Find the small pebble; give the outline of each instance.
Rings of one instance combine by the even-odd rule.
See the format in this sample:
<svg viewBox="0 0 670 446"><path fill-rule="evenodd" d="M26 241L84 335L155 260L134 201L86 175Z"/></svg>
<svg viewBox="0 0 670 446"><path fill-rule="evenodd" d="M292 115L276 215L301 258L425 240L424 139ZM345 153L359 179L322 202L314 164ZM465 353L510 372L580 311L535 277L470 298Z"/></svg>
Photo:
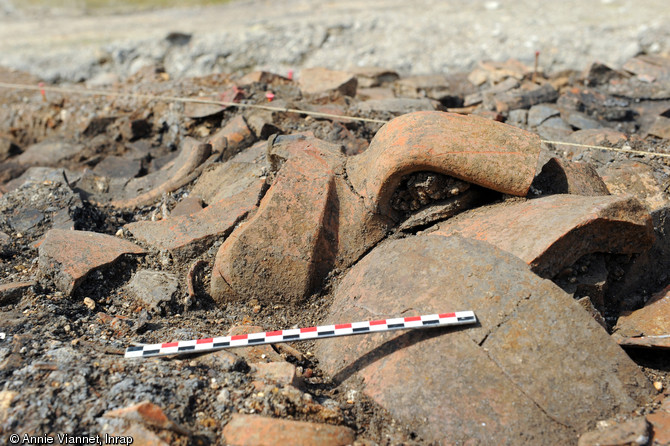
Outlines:
<svg viewBox="0 0 670 446"><path fill-rule="evenodd" d="M659 381L655 381L653 384L654 388L659 392L661 392L663 389L663 383Z"/></svg>
<svg viewBox="0 0 670 446"><path fill-rule="evenodd" d="M224 404L229 402L230 400L230 394L229 390L224 388L218 394L216 398L219 403L223 403Z"/></svg>
<svg viewBox="0 0 670 446"><path fill-rule="evenodd" d="M84 305L91 310L94 310L96 306L96 304L94 300L89 297L85 297L83 301Z"/></svg>

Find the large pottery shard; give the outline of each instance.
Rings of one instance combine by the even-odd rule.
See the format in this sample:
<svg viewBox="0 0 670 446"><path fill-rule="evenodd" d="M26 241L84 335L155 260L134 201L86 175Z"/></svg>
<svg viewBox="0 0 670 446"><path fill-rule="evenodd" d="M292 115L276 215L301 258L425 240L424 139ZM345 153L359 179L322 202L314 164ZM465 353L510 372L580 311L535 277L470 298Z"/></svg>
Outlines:
<svg viewBox="0 0 670 446"><path fill-rule="evenodd" d="M365 209L361 198L351 191L343 177L343 158L338 147L317 139L298 136L287 137L271 146L271 163L282 163L274 183L263 198L256 213L233 232L221 247L217 255L212 277L211 294L219 302L254 297L266 302L278 301L294 302L308 295L318 287L329 272L336 267L347 267L384 236L386 227Z"/></svg>
<svg viewBox="0 0 670 446"><path fill-rule="evenodd" d="M477 314L479 326L384 334L322 340L315 348L321 367L339 383L353 376L362 379L363 392L389 411L395 418L414 427L422 439L431 442L448 441L453 444L576 444L577 433L589 428L594 421L608 418L619 412L629 412L647 401L653 392L644 375L602 328L574 300L552 283L533 274L523 261L489 244L460 237L422 237L389 241L376 248L349 271L338 288L326 323L470 310Z"/></svg>
<svg viewBox="0 0 670 446"><path fill-rule="evenodd" d="M85 231L76 231L53 229L47 233L39 248L39 266L40 276L50 278L58 290L70 295L82 281L93 271L101 267L112 264L125 254L141 254L145 252L142 248L130 242L108 235Z"/></svg>
<svg viewBox="0 0 670 446"><path fill-rule="evenodd" d="M596 252L626 254L638 253L650 248L654 240L653 228L650 215L638 200L630 196L599 196L554 195L520 203L495 205L475 210L439 224L437 231L430 233L434 236L448 236L454 234L485 241L517 256L527 262L534 272L546 278L552 278L564 268L571 265L584 255Z"/></svg>

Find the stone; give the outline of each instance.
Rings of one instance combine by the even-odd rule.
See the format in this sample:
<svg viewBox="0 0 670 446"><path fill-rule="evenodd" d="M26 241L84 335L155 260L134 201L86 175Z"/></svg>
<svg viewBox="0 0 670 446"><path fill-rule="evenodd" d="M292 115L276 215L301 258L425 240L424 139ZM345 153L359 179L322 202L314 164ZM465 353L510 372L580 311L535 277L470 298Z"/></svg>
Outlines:
<svg viewBox="0 0 670 446"><path fill-rule="evenodd" d="M91 311L95 309L96 305L95 301L92 299L88 297L85 297L83 301L84 306L85 306Z"/></svg>
<svg viewBox="0 0 670 446"><path fill-rule="evenodd" d="M171 302L177 293L179 288L179 282L177 277L170 273L162 271L144 270L139 270L133 276L127 286L128 293L143 304L144 307L151 311L159 312L161 304Z"/></svg>
<svg viewBox="0 0 670 446"><path fill-rule="evenodd" d="M558 108L563 112L569 110L581 112L590 117L607 121L619 121L628 119L632 117L632 111L629 107L630 103L627 99L623 99L607 95L596 90L588 88L577 87L573 87L563 91L557 102Z"/></svg>
<svg viewBox="0 0 670 446"><path fill-rule="evenodd" d="M300 379L297 375L296 366L290 363L283 361L276 361L272 362L264 362L251 364L254 370L255 368L254 374L256 378L268 383L273 383L282 386L288 386L299 387L301 383Z"/></svg>
<svg viewBox="0 0 670 446"><path fill-rule="evenodd" d="M570 134L566 142L571 142L579 144L590 145L601 145L606 144L614 146L620 143L627 141L628 138L622 133L612 129L604 128L600 128L596 129L585 129L576 131Z"/></svg>
<svg viewBox="0 0 670 446"><path fill-rule="evenodd" d="M606 85L613 80L621 80L626 79L627 75L624 73L616 70L605 64L598 62L594 62L586 69L584 74L585 86L591 86Z"/></svg>
<svg viewBox="0 0 670 446"><path fill-rule="evenodd" d="M386 216L394 216L394 212L390 207L390 198L404 176L419 171L430 171L446 175L487 188L514 195L526 195L534 177L537 159L540 152L540 142L537 136L517 128L476 116L468 116L439 112L417 112L398 117L383 126L374 137L366 151L347 160L347 173L352 185L358 194L362 196L368 209Z"/></svg>
<svg viewBox="0 0 670 446"><path fill-rule="evenodd" d="M26 290L30 289L36 283L29 281L19 282L6 283L0 284L0 305L6 305L14 302L18 300Z"/></svg>
<svg viewBox="0 0 670 446"><path fill-rule="evenodd" d="M497 111L502 113L518 109L527 109L534 105L542 103L553 102L558 98L558 91L549 83L539 86L533 83L522 84L521 88L512 90L494 95L493 100Z"/></svg>
<svg viewBox="0 0 670 446"><path fill-rule="evenodd" d="M552 283L533 274L522 261L489 244L456 236L441 238L417 236L384 242L350 269L339 285L328 315L322 323L381 319L397 315L410 316L468 309L474 311L479 322L476 326L324 339L316 345L314 351L321 367L336 382L360 383L360 389L399 422L412 426L425 442L438 442L446 438L455 443L508 444L512 437L517 444L573 444L577 432L584 430L594 422L621 412L627 413L650 399L653 391L645 376L600 326L569 296Z"/></svg>
<svg viewBox="0 0 670 446"><path fill-rule="evenodd" d="M494 205L469 211L439 224L437 230L430 233L431 237L440 236L445 237L455 234L487 242L524 260L535 273L545 278L551 278L586 254L597 252L606 253L629 254L642 252L650 248L654 240L653 228L650 215L638 200L630 196L599 196L554 195L532 200L510 204Z"/></svg>
<svg viewBox="0 0 670 446"><path fill-rule="evenodd" d="M248 126L245 119L241 114L233 118L220 130L210 137L208 141L212 146L212 152L221 153L221 160L225 161L231 158L238 153L251 145L255 140L255 136L251 131Z"/></svg>
<svg viewBox="0 0 670 446"><path fill-rule="evenodd" d="M612 81L607 87L607 92L613 96L623 97L635 100L663 100L670 99L670 81L656 81L651 83L641 77L636 76L624 81Z"/></svg>
<svg viewBox="0 0 670 446"><path fill-rule="evenodd" d="M387 87L373 87L369 88L358 88L356 98L361 101L374 100L379 100L394 99L395 97L393 90Z"/></svg>
<svg viewBox="0 0 670 446"><path fill-rule="evenodd" d="M185 216L194 214L202 210L205 206L205 205L201 198L196 196L189 196L191 195L185 197L177 203L170 213L170 217Z"/></svg>
<svg viewBox="0 0 670 446"><path fill-rule="evenodd" d="M170 420L160 407L148 401L144 401L127 407L107 411L102 416L106 418L120 418L129 422L143 425L165 430L170 430L183 435L188 435L188 431Z"/></svg>
<svg viewBox="0 0 670 446"><path fill-rule="evenodd" d="M249 363L255 363L274 362L283 361L283 358L270 346L272 345L258 345L254 346L237 348L235 351L237 355L243 358ZM265 332L266 331L262 326L244 325L232 326L226 336L234 336Z"/></svg>
<svg viewBox="0 0 670 446"><path fill-rule="evenodd" d="M649 129L648 134L664 139L670 139L670 118L662 116L658 116Z"/></svg>
<svg viewBox="0 0 670 446"><path fill-rule="evenodd" d="M465 103L465 99L467 96L479 91L479 88L473 84L468 79L469 73L465 72L456 71L446 74L446 78L449 83L449 87L451 92L451 95L442 99L441 102L445 107L454 108L464 107Z"/></svg>
<svg viewBox="0 0 670 446"><path fill-rule="evenodd" d="M328 119L334 122L343 123L349 123L353 122L352 120L347 118L348 114L349 114L345 104L340 104L335 102L324 104L315 104L303 103L299 104L299 108L312 113L311 117L318 120Z"/></svg>
<svg viewBox="0 0 670 446"><path fill-rule="evenodd" d="M256 415L234 414L223 430L224 442L232 446L270 446L284 444L298 446L341 446L353 444L355 437L353 430L343 426L337 426L301 421L279 419Z"/></svg>
<svg viewBox="0 0 670 446"><path fill-rule="evenodd" d="M488 120L500 122L502 123L505 119L502 113L494 111L481 108L477 108L470 114L473 116L477 116L482 117Z"/></svg>
<svg viewBox="0 0 670 446"><path fill-rule="evenodd" d="M23 165L36 166L55 166L66 160L73 158L84 149L84 145L60 141L44 141L27 147L23 153L15 157L16 161Z"/></svg>
<svg viewBox="0 0 670 446"><path fill-rule="evenodd" d="M345 159L338 146L303 135L278 136L270 149L269 160L271 165L278 169L274 182L262 199L256 213L243 223L225 240L217 254L212 274L211 295L219 303L234 301L239 299L256 298L265 303L280 301L294 303L318 289L331 269L347 267L383 237L388 227L386 222L366 209L361 198L352 191L343 175Z"/></svg>
<svg viewBox="0 0 670 446"><path fill-rule="evenodd" d="M537 127L545 121L550 118L561 115L556 106L552 104L539 104L531 107L528 112L528 125L531 127Z"/></svg>
<svg viewBox="0 0 670 446"><path fill-rule="evenodd" d="M94 167L93 172L98 175L108 177L131 178L136 177L140 172L142 168L142 161L138 159L134 159L123 156L108 156Z"/></svg>
<svg viewBox="0 0 670 446"><path fill-rule="evenodd" d="M133 327L134 324L132 320L126 317L118 315L114 316L101 312L96 312L96 320L112 329L115 337L122 337L127 335ZM84 301L85 306L89 300L93 308L87 304L87 306L92 312L95 308L95 302L89 298L85 298Z"/></svg>
<svg viewBox="0 0 670 446"><path fill-rule="evenodd" d="M591 196L610 195L609 191L603 180L591 164L567 161L556 158L551 158L544 166L533 182L533 187L544 195L561 194L569 194Z"/></svg>
<svg viewBox="0 0 670 446"><path fill-rule="evenodd" d="M201 171L201 167L211 154L211 145L203 144L193 138L187 137L182 141L179 153L177 157L159 170L139 178L133 178L124 187L121 199L112 195L112 200L109 204L114 207L130 209L152 203L166 193L173 191L195 179Z"/></svg>
<svg viewBox="0 0 670 446"><path fill-rule="evenodd" d="M165 250L171 252L174 256L183 258L206 250L218 237L227 236L234 227L256 208L266 180L259 178L255 178L252 183L239 185L239 190L231 190L230 195L222 196L205 208L193 214L176 216L155 222L149 221L143 221L131 223L124 226L134 237L146 243L157 250ZM245 183L244 179L239 183Z"/></svg>
<svg viewBox="0 0 670 446"><path fill-rule="evenodd" d="M245 362L243 358L227 350L221 350L201 355L192 359L198 364L202 364L218 371L230 371L243 369Z"/></svg>
<svg viewBox="0 0 670 446"><path fill-rule="evenodd" d="M57 289L68 295L72 293L83 280L94 270L113 263L121 256L127 254L144 254L144 250L133 243L108 235L84 231L72 231L56 229L48 231L44 240L39 247L39 272L41 277L53 282Z"/></svg>
<svg viewBox="0 0 670 446"><path fill-rule="evenodd" d="M604 126L597 120L592 118L587 115L583 113L571 110L566 110L562 113L562 117L565 122L574 128L579 130L586 129L598 129Z"/></svg>
<svg viewBox="0 0 670 446"><path fill-rule="evenodd" d="M238 82L241 86L249 85L255 83L261 83L273 85L278 85L289 84L293 81L287 78L277 74L265 71L253 71L240 78Z"/></svg>
<svg viewBox="0 0 670 446"><path fill-rule="evenodd" d="M651 427L644 417L638 417L627 421L615 424L603 430L590 431L580 436L578 446L647 446L651 437Z"/></svg>
<svg viewBox="0 0 670 446"><path fill-rule="evenodd" d="M378 67L354 67L347 70L356 76L358 88L364 88L371 88L378 87L381 85L393 82L399 79L399 75L395 71Z"/></svg>
<svg viewBox="0 0 670 446"><path fill-rule="evenodd" d="M439 102L426 98L420 98L416 99L410 98L387 98L385 99L372 99L361 102L355 105L356 113L361 114L375 112L398 114L403 114L421 111L433 111L439 108Z"/></svg>
<svg viewBox="0 0 670 446"><path fill-rule="evenodd" d="M198 97L189 98L198 101L204 101L202 102L184 102L184 116L191 119L200 119L213 117L222 114L226 107L220 104L204 102L207 101L213 102L222 100L215 96L200 96Z"/></svg>
<svg viewBox="0 0 670 446"><path fill-rule="evenodd" d="M537 134L544 139L556 141L564 141L573 133L573 129L562 119L559 117L552 117L547 119L537 127Z"/></svg>
<svg viewBox="0 0 670 446"><path fill-rule="evenodd" d="M533 72L532 68L527 66L518 60L514 59L510 59L504 62L486 61L479 62L478 67L467 76L470 82L476 85L480 85L486 82L493 85L497 84L511 77L518 80L522 79L528 74Z"/></svg>
<svg viewBox="0 0 670 446"><path fill-rule="evenodd" d="M353 97L356 95L357 83L356 77L350 73L343 71L337 71L319 67L303 69L300 74L299 85L302 92L309 95L324 94L337 91L343 95Z"/></svg>
<svg viewBox="0 0 670 446"><path fill-rule="evenodd" d="M653 81L657 80L662 81L670 81L670 57L661 55L643 54L626 61L622 68L625 70L635 74L639 77L643 76L649 81Z"/></svg>
<svg viewBox="0 0 670 446"><path fill-rule="evenodd" d="M45 218L45 216L43 212L37 209L25 208L17 209L13 212L8 220L9 225L15 232L24 233L34 228L43 222Z"/></svg>
<svg viewBox="0 0 670 446"><path fill-rule="evenodd" d="M615 330L616 335L625 337L650 336L660 336L670 334L670 285L663 290L656 294L647 302L643 308L630 312L619 317Z"/></svg>
<svg viewBox="0 0 670 446"><path fill-rule="evenodd" d="M624 160L622 161L616 161L600 170L603 180L612 194L629 194L635 196L646 205L650 212L655 212L670 206L670 196L664 187L663 180L657 176L657 173L653 167L645 163L632 160Z"/></svg>
<svg viewBox="0 0 670 446"><path fill-rule="evenodd" d="M433 75L416 75L403 78L395 82L394 87L397 96L412 98L422 98L426 97L440 101L444 98L448 97L452 94L450 90L450 86L446 76L438 74Z"/></svg>
<svg viewBox="0 0 670 446"><path fill-rule="evenodd" d="M79 194L73 191L67 183L61 172L59 181L57 176L55 181L28 182L21 187L11 191L0 199L0 214L4 216L5 222L14 231L30 238L40 238L47 229L74 229L76 224L82 224L82 219L98 217L96 211L83 202Z"/></svg>

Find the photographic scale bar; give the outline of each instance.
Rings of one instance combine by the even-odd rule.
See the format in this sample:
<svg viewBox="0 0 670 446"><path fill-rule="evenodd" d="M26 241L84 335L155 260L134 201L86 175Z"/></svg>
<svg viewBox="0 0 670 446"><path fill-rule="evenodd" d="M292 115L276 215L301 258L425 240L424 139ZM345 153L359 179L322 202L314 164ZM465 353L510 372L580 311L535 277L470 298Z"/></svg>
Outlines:
<svg viewBox="0 0 670 446"><path fill-rule="evenodd" d="M473 311L460 311L458 312L396 318L300 328L255 333L157 344L150 344L127 347L124 358L140 358L181 354L197 353L230 348L334 337L355 335L376 332L382 332L409 329L416 329L474 324L477 320Z"/></svg>

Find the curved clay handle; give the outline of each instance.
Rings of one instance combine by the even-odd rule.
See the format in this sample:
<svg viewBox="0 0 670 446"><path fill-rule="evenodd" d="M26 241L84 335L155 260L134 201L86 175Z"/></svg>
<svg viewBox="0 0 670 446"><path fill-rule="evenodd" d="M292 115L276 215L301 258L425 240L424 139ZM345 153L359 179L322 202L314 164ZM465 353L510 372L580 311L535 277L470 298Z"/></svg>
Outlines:
<svg viewBox="0 0 670 446"><path fill-rule="evenodd" d="M440 173L507 194L523 196L527 193L534 177L541 144L539 136L518 128L474 115L467 116L450 113L425 111L406 114L394 119L382 127L373 139L368 149L360 155L350 158L347 164L347 174L354 188L364 198L366 206L375 213L391 216L390 198L404 176L419 171L430 171Z"/></svg>

